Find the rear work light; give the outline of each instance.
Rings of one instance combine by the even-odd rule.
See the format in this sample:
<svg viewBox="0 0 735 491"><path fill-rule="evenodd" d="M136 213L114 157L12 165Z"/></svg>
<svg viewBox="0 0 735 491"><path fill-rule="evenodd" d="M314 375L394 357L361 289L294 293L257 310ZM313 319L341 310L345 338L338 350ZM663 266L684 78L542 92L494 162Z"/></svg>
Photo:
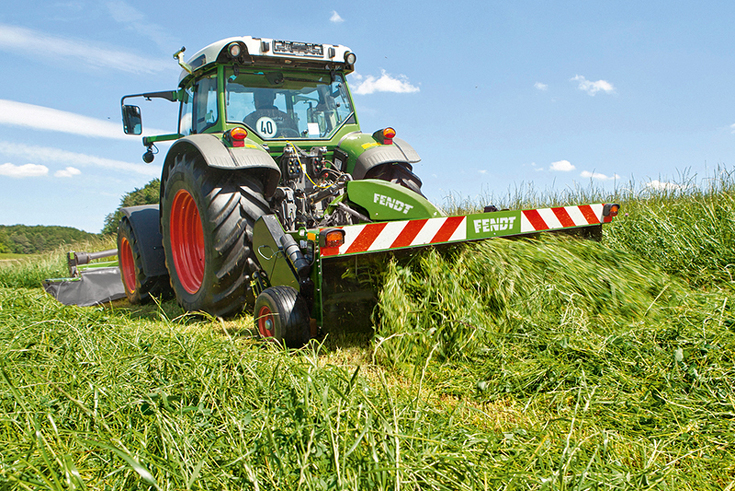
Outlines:
<svg viewBox="0 0 735 491"><path fill-rule="evenodd" d="M228 46L228 51L229 55L231 58L235 58L239 57L242 51L241 47L238 43L234 42Z"/></svg>
<svg viewBox="0 0 735 491"><path fill-rule="evenodd" d="M236 127L226 132L225 136L230 143L231 143L233 147L244 147L244 141L248 134L245 129L240 127Z"/></svg>
<svg viewBox="0 0 735 491"><path fill-rule="evenodd" d="M342 229L331 228L320 231L320 248L337 248L341 247L344 243L345 233Z"/></svg>

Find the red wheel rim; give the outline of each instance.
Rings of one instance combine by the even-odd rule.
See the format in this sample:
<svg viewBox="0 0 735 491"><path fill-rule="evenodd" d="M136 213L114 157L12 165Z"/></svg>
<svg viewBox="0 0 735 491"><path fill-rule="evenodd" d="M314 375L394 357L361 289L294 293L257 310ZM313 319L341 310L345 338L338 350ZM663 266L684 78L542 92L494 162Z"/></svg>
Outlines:
<svg viewBox="0 0 735 491"><path fill-rule="evenodd" d="M134 261L131 247L129 241L126 237L122 237L121 246L119 253L119 261L126 290L131 294L135 292L136 288L136 278Z"/></svg>
<svg viewBox="0 0 735 491"><path fill-rule="evenodd" d="M274 318L273 314L271 310L268 306L264 305L259 309L257 317L257 324L258 330L263 337L274 337Z"/></svg>
<svg viewBox="0 0 735 491"><path fill-rule="evenodd" d="M182 189L177 192L172 203L170 217L170 231L171 253L177 276L183 288L191 294L196 293L202 285L205 265L205 251L203 231L199 212L196 203L190 193Z"/></svg>

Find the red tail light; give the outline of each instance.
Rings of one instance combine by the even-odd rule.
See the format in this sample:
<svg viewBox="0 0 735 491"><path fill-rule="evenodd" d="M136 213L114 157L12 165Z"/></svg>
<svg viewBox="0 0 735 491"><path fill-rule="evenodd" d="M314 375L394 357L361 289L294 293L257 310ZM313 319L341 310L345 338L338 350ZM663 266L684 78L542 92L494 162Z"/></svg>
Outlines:
<svg viewBox="0 0 735 491"><path fill-rule="evenodd" d="M244 147L244 141L248 134L245 128L237 127L230 130L225 133L226 138L230 141L233 147Z"/></svg>
<svg viewBox="0 0 735 491"><path fill-rule="evenodd" d="M620 204L609 204L604 204L603 211L603 223L608 223L612 222L613 218L617 216L620 208Z"/></svg>
<svg viewBox="0 0 735 491"><path fill-rule="evenodd" d="M620 206L619 204L605 204L604 208L603 209L603 216L608 216L613 217L617 216L618 212L619 212Z"/></svg>
<svg viewBox="0 0 735 491"><path fill-rule="evenodd" d="M337 248L341 247L344 243L345 232L341 229L325 229L320 232L320 247L325 248Z"/></svg>

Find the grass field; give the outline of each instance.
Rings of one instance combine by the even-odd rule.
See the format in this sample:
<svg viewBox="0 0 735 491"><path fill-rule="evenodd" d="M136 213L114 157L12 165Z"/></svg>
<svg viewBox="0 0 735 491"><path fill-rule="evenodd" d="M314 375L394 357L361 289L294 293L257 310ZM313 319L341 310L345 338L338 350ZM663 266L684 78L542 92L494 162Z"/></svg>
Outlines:
<svg viewBox="0 0 735 491"><path fill-rule="evenodd" d="M0 253L0 261L3 261L18 260L27 258L27 256L23 254L5 253Z"/></svg>
<svg viewBox="0 0 735 491"><path fill-rule="evenodd" d="M538 240L492 241L439 253L430 251L387 264L380 281L380 302L374 314L375 334L364 346L314 345L299 351L285 352L254 337L249 315L225 321L184 315L173 301L133 308L124 301L104 308L63 307L38 288L40 278L62 275L65 267L62 254L0 269L0 489L380 489L575 490L600 489L735 490L735 280L735 181L724 173L696 187L620 194L624 214L606 229L602 243L548 237ZM591 192L548 197L547 203L609 200ZM543 197L527 196L525 203L544 204ZM525 202L517 196L506 207Z"/></svg>

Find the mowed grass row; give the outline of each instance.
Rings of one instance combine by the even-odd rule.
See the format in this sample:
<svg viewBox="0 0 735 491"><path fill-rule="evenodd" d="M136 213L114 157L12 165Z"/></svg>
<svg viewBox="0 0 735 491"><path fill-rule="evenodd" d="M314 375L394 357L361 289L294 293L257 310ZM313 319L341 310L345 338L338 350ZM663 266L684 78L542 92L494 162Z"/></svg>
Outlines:
<svg viewBox="0 0 735 491"><path fill-rule="evenodd" d="M173 301L136 310L123 303L107 308L60 307L24 276L24 266L0 270L0 428L1 482L9 488L106 489L735 489L735 368L735 289L729 276L735 215L730 177L726 175L705 189L692 188L621 197L624 214L607 229L602 244L549 237L531 241L492 241L439 253L431 251L385 265L375 316L376 335L370 345L356 348L313 346L288 353L255 338L248 315L228 321L184 316ZM59 267L52 259L48 266L29 265L29 279ZM651 245L658 227L672 231L657 249Z"/></svg>
<svg viewBox="0 0 735 491"><path fill-rule="evenodd" d="M585 346L579 336L547 333L495 337L494 353L480 349L449 358L415 359L390 370L361 359L361 370L331 354L319 355L315 348L290 355L253 339L249 330L235 331L240 324L184 318L168 321L166 309L152 311L159 320L141 319L124 310L62 307L36 290L5 290L0 300L3 326L1 444L3 461L2 477L8 484L55 488L172 489L390 489L400 482L403 489L573 488L605 487L634 490L652 485L672 489L724 489L733 476L732 377L732 337L715 341L704 353L687 346L650 349L644 326L606 347L602 334L583 333L591 339ZM13 320L5 312L28 312ZM385 341L375 354L384 357ZM540 348L550 338L557 343Z"/></svg>
<svg viewBox="0 0 735 491"><path fill-rule="evenodd" d="M328 363L316 353L316 347L289 355L270 344L252 340L249 332L229 332L234 325L185 317L169 321L162 309L159 320L136 319L124 310L61 307L37 290L3 289L0 294L2 333L0 440L3 482L13 488L96 489L394 489L399 482L405 488L472 489L484 482L497 482L503 454L513 447L500 431L479 431L474 422L426 402L416 389L376 367L357 368Z"/></svg>

